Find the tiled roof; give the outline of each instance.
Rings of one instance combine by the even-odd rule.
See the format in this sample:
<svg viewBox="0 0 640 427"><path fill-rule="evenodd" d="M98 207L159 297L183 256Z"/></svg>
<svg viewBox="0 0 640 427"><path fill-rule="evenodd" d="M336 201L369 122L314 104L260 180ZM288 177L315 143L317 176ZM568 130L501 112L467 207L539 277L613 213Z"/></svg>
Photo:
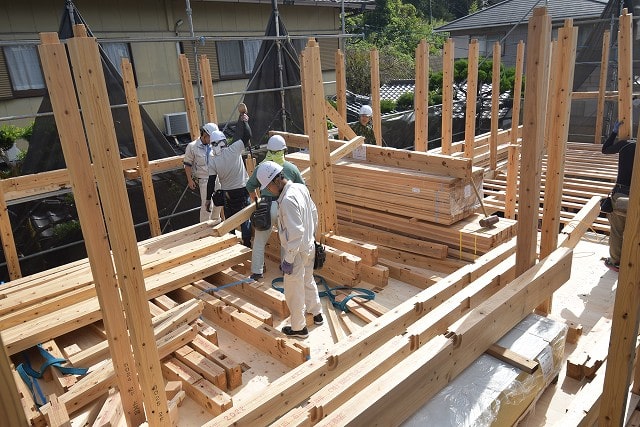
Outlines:
<svg viewBox="0 0 640 427"><path fill-rule="evenodd" d="M397 101L399 97L403 94L407 92L414 92L415 88L415 80L393 80L388 83L383 84L380 89L380 98L383 99Z"/></svg>
<svg viewBox="0 0 640 427"><path fill-rule="evenodd" d="M545 2L541 0L506 0L477 12L458 19L435 29L436 32L443 32L472 29L514 25L522 20L524 24L531 15L534 8L545 6ZM549 14L553 21L561 21L568 18L583 19L599 17L607 4L608 0L547 0L546 5Z"/></svg>
<svg viewBox="0 0 640 427"><path fill-rule="evenodd" d="M334 7L341 8L343 4L341 0L282 0L281 5L317 6ZM347 9L362 9L371 10L375 8L375 0L344 0L344 7ZM248 3L267 4L271 5L271 0L205 0L208 1L214 1L228 3Z"/></svg>

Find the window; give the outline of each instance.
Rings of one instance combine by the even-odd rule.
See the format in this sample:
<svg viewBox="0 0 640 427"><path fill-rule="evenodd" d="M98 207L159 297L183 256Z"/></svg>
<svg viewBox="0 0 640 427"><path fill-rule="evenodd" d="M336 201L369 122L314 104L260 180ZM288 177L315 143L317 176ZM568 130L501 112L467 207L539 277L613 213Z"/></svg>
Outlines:
<svg viewBox="0 0 640 427"><path fill-rule="evenodd" d="M493 54L493 46L495 42L499 42L502 36L498 34L493 34L489 35L485 35L471 36L470 39L477 39L478 41L479 54L481 57L485 56L491 57ZM505 56L505 45L503 42L501 45L501 56Z"/></svg>
<svg viewBox="0 0 640 427"><path fill-rule="evenodd" d="M45 87L44 79L40 65L38 53L35 45L16 45L14 46L5 46L3 49L4 57L13 95L17 97L38 96L43 95Z"/></svg>
<svg viewBox="0 0 640 427"><path fill-rule="evenodd" d="M245 77L251 74L261 46L261 41L257 40L251 40L249 41L224 41L216 43L217 54L220 78Z"/></svg>
<svg viewBox="0 0 640 427"><path fill-rule="evenodd" d="M101 46L105 54L117 70L120 77L122 74L121 62L122 58L128 58L131 62L131 56L129 46L127 43L115 42L101 42Z"/></svg>

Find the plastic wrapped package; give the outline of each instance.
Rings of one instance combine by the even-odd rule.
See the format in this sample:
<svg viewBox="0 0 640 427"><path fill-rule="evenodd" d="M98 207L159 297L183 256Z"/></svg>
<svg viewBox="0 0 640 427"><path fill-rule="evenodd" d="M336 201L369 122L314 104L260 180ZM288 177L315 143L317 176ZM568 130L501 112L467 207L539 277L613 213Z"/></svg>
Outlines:
<svg viewBox="0 0 640 427"><path fill-rule="evenodd" d="M497 344L538 363L539 367L532 375L489 355L483 354L404 423L405 426L496 426L513 425L522 415L557 374L562 366L567 329L567 324L532 314L525 319L500 339Z"/></svg>

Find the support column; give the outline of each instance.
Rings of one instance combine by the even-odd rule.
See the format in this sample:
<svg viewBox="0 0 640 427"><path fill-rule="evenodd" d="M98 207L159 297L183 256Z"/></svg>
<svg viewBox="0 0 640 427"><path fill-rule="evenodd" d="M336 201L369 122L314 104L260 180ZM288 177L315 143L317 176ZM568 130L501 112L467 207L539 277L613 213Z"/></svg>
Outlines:
<svg viewBox="0 0 640 427"><path fill-rule="evenodd" d="M491 129L490 148L490 170L495 171L497 168L497 156L498 134L499 110L500 82L501 49L500 42L495 42L493 46L492 86Z"/></svg>
<svg viewBox="0 0 640 427"><path fill-rule="evenodd" d="M347 120L346 86L346 75L344 54L339 48L335 55L336 89L336 110L345 121ZM343 132L339 131L339 139L345 139Z"/></svg>
<svg viewBox="0 0 640 427"><path fill-rule="evenodd" d="M451 155L452 145L453 88L454 56L454 40L450 38L445 41L443 56L443 79L442 88L443 86L442 107L441 146L442 154Z"/></svg>
<svg viewBox="0 0 640 427"><path fill-rule="evenodd" d="M479 45L477 39L472 39L469 44L468 61L467 87L466 104L465 137L465 142L464 157L474 159L475 132L476 128L477 102L478 74Z"/></svg>
<svg viewBox="0 0 640 427"><path fill-rule="evenodd" d="M181 82L186 110L189 124L190 136L192 141L197 139L200 135L199 115L195 100L195 99L188 60L185 54L179 54L179 62Z"/></svg>
<svg viewBox="0 0 640 427"><path fill-rule="evenodd" d="M511 144L515 145L519 145L519 129L521 105L522 82L524 63L524 52L525 46L522 40L517 44L517 51L515 69L515 78L514 82L512 116L511 139Z"/></svg>
<svg viewBox="0 0 640 427"><path fill-rule="evenodd" d="M415 51L416 58L415 63L416 69L414 99L415 128L414 141L414 150L418 152L426 152L428 149L428 110L429 86L429 46L425 39L422 39Z"/></svg>
<svg viewBox="0 0 640 427"><path fill-rule="evenodd" d="M371 74L371 105L373 112L373 118L372 116L374 132L376 143L379 147L383 145L381 121L380 98L380 88L379 65L379 53L377 49L372 49L370 52Z"/></svg>
<svg viewBox="0 0 640 427"><path fill-rule="evenodd" d="M210 62L206 55L201 55L199 64L200 68L200 73L202 80L205 109L205 118L206 122L218 123L213 86L213 82L211 74Z"/></svg>
<svg viewBox="0 0 640 427"><path fill-rule="evenodd" d="M618 138L623 139L629 139L632 135L632 130L633 114L632 107L633 73L633 61L632 63L633 48L632 14L627 13L627 9L624 8L620 17L618 37L618 115L617 120L623 122L619 129Z"/></svg>
<svg viewBox="0 0 640 427"><path fill-rule="evenodd" d="M595 128L594 143L599 144L603 143L602 135L603 131L603 125L606 89L608 74L608 68L610 49L610 33L608 30L603 33L602 54L600 66L600 75L598 96L597 103L596 126Z"/></svg>

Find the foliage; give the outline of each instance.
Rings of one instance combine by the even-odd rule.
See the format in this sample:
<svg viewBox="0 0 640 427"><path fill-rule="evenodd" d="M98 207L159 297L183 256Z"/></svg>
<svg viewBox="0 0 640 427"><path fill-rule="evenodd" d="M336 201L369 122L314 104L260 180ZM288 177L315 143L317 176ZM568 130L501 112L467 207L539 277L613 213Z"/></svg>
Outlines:
<svg viewBox="0 0 640 427"><path fill-rule="evenodd" d="M386 99L384 99L380 101L380 106L381 114L384 114L392 112L396 109L396 102L392 100Z"/></svg>
<svg viewBox="0 0 640 427"><path fill-rule="evenodd" d="M4 125L0 126L0 149L5 150L9 150L13 145L16 140L22 138L29 140L32 134L33 128L34 123L32 121L30 124L24 127L20 127L13 125Z"/></svg>
<svg viewBox="0 0 640 427"><path fill-rule="evenodd" d="M350 91L361 94L369 94L371 85L370 62L370 50L371 46L365 43L351 44L346 47L347 57L346 66L347 86ZM389 47L384 47L378 51L380 67L379 68L381 85L391 80L413 78L415 74L414 68L415 66L414 61L410 56L399 54Z"/></svg>
<svg viewBox="0 0 640 427"><path fill-rule="evenodd" d="M398 98L397 103L397 109L400 111L404 111L411 110L413 109L414 101L414 93L412 92L405 92Z"/></svg>

